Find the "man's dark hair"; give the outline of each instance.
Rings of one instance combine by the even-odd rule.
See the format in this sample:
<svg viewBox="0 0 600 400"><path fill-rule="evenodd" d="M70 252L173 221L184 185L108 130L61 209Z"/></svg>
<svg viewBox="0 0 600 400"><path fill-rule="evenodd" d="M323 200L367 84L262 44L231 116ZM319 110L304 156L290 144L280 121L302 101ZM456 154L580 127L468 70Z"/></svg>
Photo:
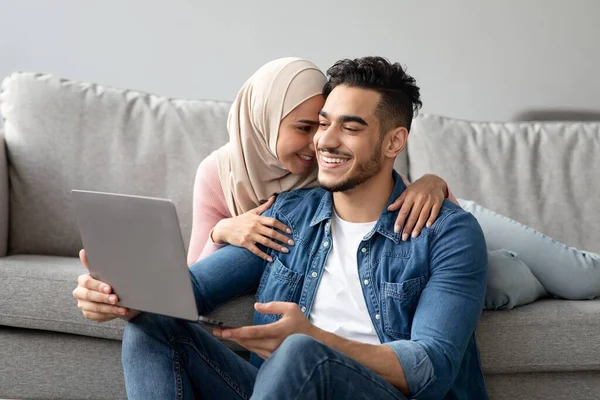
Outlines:
<svg viewBox="0 0 600 400"><path fill-rule="evenodd" d="M323 89L323 94L326 99L333 89L339 85L375 90L381 96L375 112L380 121L382 134L390 130L401 126L410 131L412 120L422 105L420 98L420 90L412 76L408 75L399 63L391 63L383 57L365 57L352 60L348 59L339 60L332 67L327 70L328 80Z"/></svg>

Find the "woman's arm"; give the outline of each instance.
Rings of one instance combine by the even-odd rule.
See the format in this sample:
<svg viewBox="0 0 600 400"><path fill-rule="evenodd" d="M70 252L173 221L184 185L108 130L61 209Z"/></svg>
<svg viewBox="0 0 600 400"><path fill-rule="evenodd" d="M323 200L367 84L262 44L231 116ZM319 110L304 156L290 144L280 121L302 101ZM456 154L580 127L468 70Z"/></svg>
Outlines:
<svg viewBox="0 0 600 400"><path fill-rule="evenodd" d="M193 216L191 236L187 259L188 265L192 264L222 247L224 245L215 243L209 236L211 231L220 220L231 217L225 199L218 174L218 166L216 158L216 153L212 153L201 162L197 170L194 183L193 196Z"/></svg>
<svg viewBox="0 0 600 400"><path fill-rule="evenodd" d="M258 257L271 261L270 257L259 248L259 244L277 251L289 252L286 246L293 246L294 242L290 238L285 236L284 233L291 234L291 230L278 220L260 215L273 205L274 198L252 210L238 216L232 217L227 206L218 173L218 166L215 152L204 159L198 168L194 185L193 214L192 232L187 260L190 265L220 249L226 244L247 248Z"/></svg>

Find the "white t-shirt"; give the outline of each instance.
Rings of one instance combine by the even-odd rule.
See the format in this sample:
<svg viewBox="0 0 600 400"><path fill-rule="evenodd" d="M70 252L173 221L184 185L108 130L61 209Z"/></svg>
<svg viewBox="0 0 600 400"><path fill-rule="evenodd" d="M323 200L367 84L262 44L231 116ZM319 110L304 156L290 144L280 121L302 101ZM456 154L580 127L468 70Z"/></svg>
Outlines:
<svg viewBox="0 0 600 400"><path fill-rule="evenodd" d="M377 221L366 223L351 223L343 220L334 212L331 221L332 246L329 253L309 317L310 321L317 327L345 338L371 344L381 344L368 313L358 273L357 254L360 243L365 235L371 231L375 225Z"/></svg>

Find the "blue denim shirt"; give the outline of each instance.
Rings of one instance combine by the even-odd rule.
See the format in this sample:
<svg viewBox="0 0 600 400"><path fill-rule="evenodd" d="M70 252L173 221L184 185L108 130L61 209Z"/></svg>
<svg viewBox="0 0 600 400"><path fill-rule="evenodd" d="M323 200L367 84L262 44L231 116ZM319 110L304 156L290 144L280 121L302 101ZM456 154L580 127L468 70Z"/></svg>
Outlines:
<svg viewBox="0 0 600 400"><path fill-rule="evenodd" d="M420 236L404 242L392 229L398 213L384 210L372 231L365 236L356 252L358 271L368 312L380 341L395 351L404 372L412 399L487 399L474 333L484 302L487 278L487 252L483 234L475 218L451 202L445 201L434 224L429 228L424 228ZM332 243L330 227L333 207L332 194L320 188L293 191L280 194L273 205L264 215L276 218L292 229L295 243L288 254L271 251L272 264L262 260L243 248L228 246L192 266L191 270L200 313L207 312L231 298L256 288L259 302L280 301L297 303L304 314L309 316ZM388 205L407 188L394 171L395 186ZM278 316L255 313L254 324L264 324L276 321ZM255 356L251 359L258 367L261 361Z"/></svg>

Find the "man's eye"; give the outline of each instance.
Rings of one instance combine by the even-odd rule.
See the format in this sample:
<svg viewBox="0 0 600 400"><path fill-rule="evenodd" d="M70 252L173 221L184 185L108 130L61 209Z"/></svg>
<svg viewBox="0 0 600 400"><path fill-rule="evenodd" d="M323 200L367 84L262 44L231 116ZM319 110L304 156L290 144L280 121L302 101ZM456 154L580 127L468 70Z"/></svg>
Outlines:
<svg viewBox="0 0 600 400"><path fill-rule="evenodd" d="M322 122L320 122L319 125L319 127L327 127L327 124Z"/></svg>

